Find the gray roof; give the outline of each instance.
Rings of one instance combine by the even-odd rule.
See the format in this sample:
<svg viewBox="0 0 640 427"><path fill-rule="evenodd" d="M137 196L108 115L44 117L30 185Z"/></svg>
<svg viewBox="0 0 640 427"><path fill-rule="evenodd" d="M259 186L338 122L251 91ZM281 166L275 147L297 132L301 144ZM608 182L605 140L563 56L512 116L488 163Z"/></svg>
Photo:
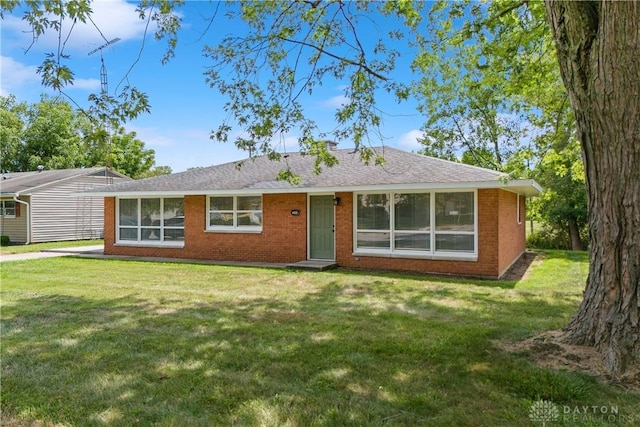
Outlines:
<svg viewBox="0 0 640 427"><path fill-rule="evenodd" d="M14 195L27 194L41 187L81 176L104 176L106 167L93 167L91 168L85 168L20 172L15 172L3 173L0 183L0 193L3 195ZM109 175L120 177L126 177L116 172L110 171Z"/></svg>
<svg viewBox="0 0 640 427"><path fill-rule="evenodd" d="M313 173L314 157L299 153L284 155L280 161L273 161L263 156L241 162L233 162L202 168L198 168L178 173L112 185L90 192L103 195L170 194L247 193L309 192L371 190L389 188L489 188L506 186L506 175L495 171L384 147L374 149L386 159L383 166L366 165L351 148L332 151L339 163L332 167L323 166L320 174ZM278 171L289 169L300 177L302 182L296 186L277 179ZM519 181L523 187L530 187L529 192L537 194L540 186L532 186L533 181Z"/></svg>

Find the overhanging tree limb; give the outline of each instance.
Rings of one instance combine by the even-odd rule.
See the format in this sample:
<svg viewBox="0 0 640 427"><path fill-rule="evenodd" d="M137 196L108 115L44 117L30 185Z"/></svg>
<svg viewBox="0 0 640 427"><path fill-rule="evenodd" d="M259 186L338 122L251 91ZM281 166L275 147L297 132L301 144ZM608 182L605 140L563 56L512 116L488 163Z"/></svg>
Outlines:
<svg viewBox="0 0 640 427"><path fill-rule="evenodd" d="M374 70L369 67L366 63L362 62L355 61L351 59L334 54L320 47L307 42L283 37L278 37L280 40L291 43L300 45L314 49L320 53L327 56L337 60L357 67L364 70L369 74L383 81L388 81L388 78L378 73Z"/></svg>

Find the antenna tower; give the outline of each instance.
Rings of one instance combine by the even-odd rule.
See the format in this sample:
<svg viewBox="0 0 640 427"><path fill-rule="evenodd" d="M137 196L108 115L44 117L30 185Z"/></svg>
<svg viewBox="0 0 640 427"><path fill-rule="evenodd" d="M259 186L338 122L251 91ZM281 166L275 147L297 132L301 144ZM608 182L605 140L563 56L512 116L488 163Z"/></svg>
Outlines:
<svg viewBox="0 0 640 427"><path fill-rule="evenodd" d="M108 88L107 71L104 62L103 53L103 49L122 40L119 38L115 38L88 53L89 56L99 51L101 59L101 67L100 71L101 83L101 95L105 98L108 94ZM111 130L110 121L106 120L103 124L107 134L107 144L106 167L105 175L107 184L111 184L114 181L110 172L112 168Z"/></svg>

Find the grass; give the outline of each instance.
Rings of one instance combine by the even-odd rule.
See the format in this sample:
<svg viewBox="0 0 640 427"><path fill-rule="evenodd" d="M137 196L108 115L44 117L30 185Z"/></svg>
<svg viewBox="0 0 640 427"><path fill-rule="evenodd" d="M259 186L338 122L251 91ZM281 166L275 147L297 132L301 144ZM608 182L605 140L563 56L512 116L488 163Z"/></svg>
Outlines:
<svg viewBox="0 0 640 427"><path fill-rule="evenodd" d="M423 425L456 426L535 425L528 417L533 403L541 399L553 401L559 408L581 406L617 406L620 416L610 425L632 425L640 419L639 396L581 374L537 368L523 355L508 354L495 345L495 340L516 341L542 330L558 328L567 323L579 303L587 270L586 253L549 252L528 278L519 282L497 282L408 275L337 271L317 273L231 267L66 258L54 258L2 264L2 420L10 425L207 426L213 425L264 426L406 426ZM562 408L559 420L548 425L604 425L595 416L564 420Z"/></svg>
<svg viewBox="0 0 640 427"><path fill-rule="evenodd" d="M0 246L0 255L17 254L24 253L39 252L43 250L57 248L77 247L84 246L100 245L105 242L102 240L81 240L77 241L62 241L58 242L36 243L25 245L18 245Z"/></svg>

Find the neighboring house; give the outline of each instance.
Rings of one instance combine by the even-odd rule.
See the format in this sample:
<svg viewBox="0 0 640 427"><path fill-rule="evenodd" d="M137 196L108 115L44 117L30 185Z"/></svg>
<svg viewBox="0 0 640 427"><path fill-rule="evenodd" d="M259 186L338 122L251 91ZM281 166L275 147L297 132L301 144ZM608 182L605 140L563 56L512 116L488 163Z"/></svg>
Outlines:
<svg viewBox="0 0 640 427"><path fill-rule="evenodd" d="M388 148L377 148L386 161L383 166L365 165L352 150L333 150L339 162L335 167L324 167L320 175L313 174L314 157L298 153L284 155L280 163L261 157L243 162L240 166L235 162L106 187L88 194L105 196L105 254L239 261L293 263L306 260L326 260L350 268L387 269L494 277L500 277L525 251L524 197L537 195L542 188L532 180L507 180L505 175L494 171ZM295 186L275 179L279 171L287 168L300 177L302 181Z"/></svg>
<svg viewBox="0 0 640 427"><path fill-rule="evenodd" d="M0 235L8 235L12 243L25 243L102 238L104 222L104 206L102 197L92 197L80 198L75 196L76 193L131 179L114 171L108 171L104 166L80 169L46 170L27 172L3 173L0 183Z"/></svg>

